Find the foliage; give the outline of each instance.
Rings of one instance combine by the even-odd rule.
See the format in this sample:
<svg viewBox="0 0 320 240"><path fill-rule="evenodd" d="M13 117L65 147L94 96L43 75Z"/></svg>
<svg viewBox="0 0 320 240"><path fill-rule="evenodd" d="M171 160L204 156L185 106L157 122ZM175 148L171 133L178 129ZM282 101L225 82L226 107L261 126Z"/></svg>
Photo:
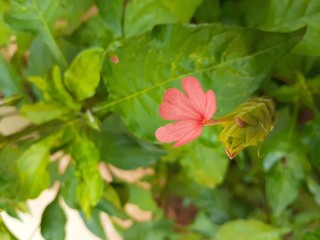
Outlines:
<svg viewBox="0 0 320 240"><path fill-rule="evenodd" d="M60 187L54 200L45 208L40 226L44 239L65 239L66 216L60 205L62 201L79 212L89 230L102 239L106 238L99 215L102 211L109 215L124 239L215 239L278 240L318 239L320 230L320 113L320 27L320 1L316 0L187 0L116 0L112 1L94 0L73 1L69 0L0 0L0 73L1 109L11 104L14 113L29 120L29 125L9 135L0 134L0 209L15 217L22 211L27 211L26 201L35 197L58 181ZM181 88L181 79L187 76L194 76L200 81L205 91L212 89L217 97L217 110L215 117L226 119L240 109L244 109L243 119L255 123L255 127L241 136L264 136L252 142L239 140L233 129L239 122L230 122L225 140L217 137L222 131L219 126L205 126L200 139L179 148L159 144L154 137L155 130L167 122L160 118L158 111L164 92L169 88ZM151 187L145 188L122 178L113 171L115 167L121 170L134 170L140 168L152 168L153 175L145 175L142 181ZM152 220L141 223L125 210L128 203L137 205L142 210L152 212ZM266 105L258 106L256 100L250 101L250 110L242 104L250 98L263 97L273 98L275 106L275 123ZM231 139L237 139L237 156L231 161L224 151L224 144ZM0 239L16 239L0 218ZM61 158L52 160L51 156L58 152L70 158L65 170L55 167L61 163ZM129 229L118 225L116 218L129 219L133 223ZM108 169L113 181L104 181L101 173L104 168ZM1 112L0 120L13 116ZM266 125L268 132L274 128L264 141ZM257 147L250 146L259 142Z"/></svg>

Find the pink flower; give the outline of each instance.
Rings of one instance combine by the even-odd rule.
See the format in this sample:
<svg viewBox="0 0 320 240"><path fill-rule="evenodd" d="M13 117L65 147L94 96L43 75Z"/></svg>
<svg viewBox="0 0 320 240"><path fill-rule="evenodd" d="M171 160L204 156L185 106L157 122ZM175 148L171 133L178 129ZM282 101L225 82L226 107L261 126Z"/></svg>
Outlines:
<svg viewBox="0 0 320 240"><path fill-rule="evenodd" d="M167 143L168 142L176 142L173 147L177 147L185 144L199 137L202 131L202 128L213 115L216 110L216 100L214 92L210 90L205 93L202 88L199 82L196 78L190 76L183 79L182 82L183 88L186 93L186 95L178 89L172 88L167 90L164 95L164 99L159 108L159 112L161 117L166 120L174 120L174 122L158 128L155 134L158 141Z"/></svg>

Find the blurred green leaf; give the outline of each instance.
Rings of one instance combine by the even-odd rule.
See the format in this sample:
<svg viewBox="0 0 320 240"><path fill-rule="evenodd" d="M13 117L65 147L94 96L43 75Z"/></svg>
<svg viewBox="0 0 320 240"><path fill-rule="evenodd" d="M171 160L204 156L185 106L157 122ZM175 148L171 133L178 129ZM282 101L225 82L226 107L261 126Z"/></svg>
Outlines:
<svg viewBox="0 0 320 240"><path fill-rule="evenodd" d="M237 220L228 222L222 225L217 234L215 240L254 240L283 240L282 236L287 232L287 230L278 228L259 221L252 219L247 220Z"/></svg>
<svg viewBox="0 0 320 240"><path fill-rule="evenodd" d="M21 79L19 76L15 71L12 65L10 65L0 54L0 90L5 96L9 96L17 94L24 95L24 93L23 84Z"/></svg>
<svg viewBox="0 0 320 240"><path fill-rule="evenodd" d="M152 195L151 191L135 185L131 184L129 187L129 202L135 204L141 208L142 210L149 211L156 211L158 208L156 204L155 200Z"/></svg>
<svg viewBox="0 0 320 240"><path fill-rule="evenodd" d="M72 35L67 38L71 42L84 47L93 47L91 46L107 48L114 38L113 34L108 27L108 26L104 21L102 17L98 15L98 16L91 17L88 21L75 30Z"/></svg>
<svg viewBox="0 0 320 240"><path fill-rule="evenodd" d="M129 240L138 240L136 239L143 240L169 240L174 239L174 235L172 227L172 223L165 220L154 220L152 221L140 223L136 223L127 231L123 234L124 239Z"/></svg>
<svg viewBox="0 0 320 240"><path fill-rule="evenodd" d="M22 185L17 167L17 160L21 153L21 149L11 146L6 146L1 149L0 154L0 211L7 211L8 213L17 217L15 210L22 210L21 205L22 207L21 201L25 199L17 193L21 190Z"/></svg>
<svg viewBox="0 0 320 240"><path fill-rule="evenodd" d="M99 83L100 79L100 73L102 57L103 53L103 49L99 48L92 48L83 51L79 54L75 58L65 73L65 83L69 91L75 94L75 96L78 100L82 100L94 96L95 90Z"/></svg>
<svg viewBox="0 0 320 240"><path fill-rule="evenodd" d="M101 223L100 216L100 211L96 209L93 209L89 218L86 215L82 213L81 212L81 216L85 224L88 228L88 229L102 240L106 240L107 239L103 228Z"/></svg>
<svg viewBox="0 0 320 240"><path fill-rule="evenodd" d="M49 137L38 142L33 144L20 155L17 161L18 169L19 174L21 178L22 188L24 190L19 193L28 198L36 198L41 192L43 190L49 187L50 181L50 177L47 170L47 167L49 163L50 148L51 148L56 139L55 134Z"/></svg>
<svg viewBox="0 0 320 240"><path fill-rule="evenodd" d="M122 24L123 19L122 21L124 11L123 9L126 3L126 1L122 0L115 0L107 2L103 0L94 0L94 1L99 9L99 12L101 16L104 20L105 21L105 25L111 30L112 30L113 34L118 38L122 35L123 35Z"/></svg>
<svg viewBox="0 0 320 240"><path fill-rule="evenodd" d="M320 205L320 187L319 183L312 177L310 176L308 177L307 177L306 181L309 191L313 194L315 202L319 205Z"/></svg>
<svg viewBox="0 0 320 240"><path fill-rule="evenodd" d="M60 64L66 65L66 61L55 40L53 30L54 25L56 21L60 16L62 11L62 1L60 0L55 1L47 0L24 0L26 1L9 0L11 6L10 10L5 17L6 22L13 28L19 31L29 31L33 33L39 34L43 41L47 44L50 49L52 53Z"/></svg>
<svg viewBox="0 0 320 240"><path fill-rule="evenodd" d="M204 212L198 212L198 213L194 221L188 228L193 231L200 233L210 238L210 237L214 237L218 229L218 225L211 222Z"/></svg>
<svg viewBox="0 0 320 240"><path fill-rule="evenodd" d="M97 145L101 153L101 158L104 162L109 163L119 168L124 169L134 169L140 167L149 166L156 163L165 153L163 150L157 147L150 143L141 141L136 138L131 134L130 134L125 126L119 126L119 130L115 131L117 127L113 121L118 121L118 126L122 119L111 117L109 117L103 124L101 133L94 133L93 138Z"/></svg>
<svg viewBox="0 0 320 240"><path fill-rule="evenodd" d="M92 141L85 137L77 137L74 141L70 147L69 151L72 157L76 163L76 172L75 174L79 180L75 183L76 187L76 198L87 217L91 216L90 215L91 208L97 205L101 197L103 190L103 182L102 178L98 169L98 163L100 159L100 154L98 150Z"/></svg>
<svg viewBox="0 0 320 240"><path fill-rule="evenodd" d="M5 225L1 217L0 218L0 239L3 240L17 240L17 239L8 229Z"/></svg>
<svg viewBox="0 0 320 240"><path fill-rule="evenodd" d="M70 109L69 109L57 104L51 104L42 102L38 102L34 104L24 104L21 110L21 115L22 115L26 117L32 122L36 124L40 124L46 122L56 119L66 119L66 117L71 115L73 114Z"/></svg>
<svg viewBox="0 0 320 240"><path fill-rule="evenodd" d="M56 25L57 31L58 31L68 35L69 34L71 33L81 25L85 19L86 14L91 11L92 13L93 7L92 9L93 1L91 0L79 0L75 1L71 0L62 0L63 7L64 8L60 10L62 16L59 20L59 23L57 27Z"/></svg>
<svg viewBox="0 0 320 240"><path fill-rule="evenodd" d="M109 57L104 60L103 74L110 91L110 97L107 102L96 107L95 111L114 110L122 116L125 122L134 133L149 139L155 140L154 131L166 121L161 120L157 111L163 94L168 87L181 87L180 79L191 74L200 79L205 89L213 88L217 97L217 116L224 114L231 110L248 98L259 85L270 73L271 68L275 61L283 55L300 40L304 33L303 29L293 33L267 33L249 29L219 25L204 25L200 26L186 25L170 25L156 27L152 32L123 40L120 47L114 46L106 56L116 55L120 61L116 64L110 61Z"/></svg>
<svg viewBox="0 0 320 240"><path fill-rule="evenodd" d="M312 164L316 167L319 172L320 168L320 119L320 114L317 114L312 120L306 123L303 127L303 132L302 130L303 136L303 140L306 145L307 149L307 153L310 160Z"/></svg>
<svg viewBox="0 0 320 240"><path fill-rule="evenodd" d="M52 72L51 76L45 79L46 78L38 77L29 77L29 81L33 83L36 87L40 89L42 93L45 100L45 101L60 104L61 106L65 106L70 108L73 109L80 109L80 106L75 103L71 96L66 90L64 86L62 81L60 68L57 66L55 66L52 71Z"/></svg>
<svg viewBox="0 0 320 240"><path fill-rule="evenodd" d="M188 23L198 6L201 4L202 0L190 0L186 1L180 0L173 1L167 0L147 0L143 1L137 0L133 0L128 2L126 9L124 23L125 36L129 36L141 33L150 30L155 26L160 24L177 23ZM183 11L181 11L181 6L183 6Z"/></svg>
<svg viewBox="0 0 320 240"><path fill-rule="evenodd" d="M1 31L0 40L0 46L5 45L7 45L10 41L10 37L13 33L9 26L4 22L3 17L4 12L8 9L9 5L7 2L3 1L1 1L0 4L0 27Z"/></svg>
<svg viewBox="0 0 320 240"><path fill-rule="evenodd" d="M53 53L51 52L49 47L42 41L40 37L36 37L32 42L32 43L29 50L30 52L30 57L28 63L28 75L31 76L46 76L50 71L54 65L55 61L55 59Z"/></svg>
<svg viewBox="0 0 320 240"><path fill-rule="evenodd" d="M306 177L310 167L309 163L305 155L305 151L298 139L289 139L287 133L281 133L275 136L264 145L264 152L268 153L264 156L264 168L267 172L266 179L266 191L267 197L275 215L280 215L283 210L297 198L299 192L301 181Z"/></svg>
<svg viewBox="0 0 320 240"><path fill-rule="evenodd" d="M185 152L183 156L180 160L180 163L183 168L183 171L187 174L190 179L199 184L207 187L212 188L220 184L224 179L225 174L227 170L229 160L228 159L222 146L214 146L201 143L196 143L189 147Z"/></svg>
<svg viewBox="0 0 320 240"><path fill-rule="evenodd" d="M318 24L320 21L320 2L316 0L306 0L302 1L298 0L284 0L280 2L276 0L258 0L254 1L250 0L246 0L245 10L246 8L246 21L250 27L258 28L262 30L286 32L296 30L304 26L307 26L307 31L302 41L296 46L295 51L300 54L314 56L320 56L320 44L318 40L320 37L320 31Z"/></svg>
<svg viewBox="0 0 320 240"><path fill-rule="evenodd" d="M201 4L197 10L194 17L198 22L203 23L208 23L217 22L220 20L221 14L221 9L219 0L203 0Z"/></svg>
<svg viewBox="0 0 320 240"><path fill-rule="evenodd" d="M47 206L43 213L41 221L41 235L47 240L61 240L65 239L65 225L67 221L66 215L65 214L59 203L59 201L58 196L56 199Z"/></svg>
<svg viewBox="0 0 320 240"><path fill-rule="evenodd" d="M123 219L128 218L128 217L122 209L120 199L117 193L113 188L111 185L106 185L101 198L97 206L98 209L105 212L109 215L118 217Z"/></svg>

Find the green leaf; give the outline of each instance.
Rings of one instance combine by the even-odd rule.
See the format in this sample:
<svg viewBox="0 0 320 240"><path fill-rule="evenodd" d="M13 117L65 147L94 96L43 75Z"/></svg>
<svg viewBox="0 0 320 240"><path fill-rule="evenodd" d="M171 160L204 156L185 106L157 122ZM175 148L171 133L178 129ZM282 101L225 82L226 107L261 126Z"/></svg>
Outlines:
<svg viewBox="0 0 320 240"><path fill-rule="evenodd" d="M304 26L307 26L307 30L303 40L299 43L295 49L295 52L305 55L316 56L320 56L320 45L319 41L320 35L320 30L319 26L320 18L320 2L316 0L307 0L303 1L297 0L285 0L280 2L276 0L259 0L255 1L247 0L245 5L246 13L246 21L250 27L258 28L262 30L286 32L296 30Z"/></svg>
<svg viewBox="0 0 320 240"><path fill-rule="evenodd" d="M24 104L21 110L21 115L22 115L26 117L32 122L36 124L40 124L46 122L56 119L64 119L68 116L72 115L72 113L69 109L57 104L51 104L42 102L38 102L34 104Z"/></svg>
<svg viewBox="0 0 320 240"><path fill-rule="evenodd" d="M282 240L282 236L287 232L285 229L280 229L275 227L253 219L248 220L237 220L228 222L222 225L217 234L214 240L225 240L229 239L236 240Z"/></svg>
<svg viewBox="0 0 320 240"><path fill-rule="evenodd" d="M60 16L62 8L62 1L60 0L55 1L47 0L24 0L26 1L9 0L11 6L10 10L5 17L6 22L13 28L19 31L27 31L38 34L42 39L48 46L53 54L60 64L66 65L66 61L64 57L56 43L54 37L52 30L56 21Z"/></svg>
<svg viewBox="0 0 320 240"><path fill-rule="evenodd" d="M220 4L219 0L203 0L201 5L200 6L197 10L194 17L199 22L204 23L208 23L217 22L220 20L221 10Z"/></svg>
<svg viewBox="0 0 320 240"><path fill-rule="evenodd" d="M90 47L94 46L98 47L107 48L114 38L114 36L102 17L98 15L98 16L91 17L89 20L80 27L74 31L72 35L67 38L71 42L84 47Z"/></svg>
<svg viewBox="0 0 320 240"><path fill-rule="evenodd" d="M103 76L110 92L110 96L107 102L96 107L96 111L114 110L119 113L132 131L139 136L154 140L154 133L158 127L165 123L158 114L158 108L166 89L173 87L181 88L181 79L186 76L193 75L199 79L204 86L204 90L213 89L217 98L217 117L225 114L241 103L245 101L260 84L262 80L269 76L273 64L300 40L304 33L304 29L291 33L268 33L250 29L213 24L196 26L192 25L170 25L157 27L151 32L123 40L120 46L115 45L106 55L103 68ZM118 56L119 61L116 65L108 59L114 55Z"/></svg>
<svg viewBox="0 0 320 240"><path fill-rule="evenodd" d="M90 216L90 211L92 207L96 206L100 199L103 191L103 182L102 178L98 169L98 163L100 159L100 155L98 150L93 143L88 138L84 137L77 137L71 146L69 150L72 157L76 163L76 175L78 179L76 183L76 198L80 206L87 216Z"/></svg>
<svg viewBox="0 0 320 240"><path fill-rule="evenodd" d="M166 220L153 220L153 221L138 223L134 224L129 230L125 232L123 238L127 240L138 240L136 239L143 240L169 240L174 239L173 236L174 236L172 223Z"/></svg>
<svg viewBox="0 0 320 240"><path fill-rule="evenodd" d="M59 67L55 66L52 71L52 73L50 77L45 79L46 78L38 77L29 77L29 81L33 83L36 87L40 89L43 95L45 101L49 103L54 103L71 108L72 109L79 110L80 106L76 103L74 101L71 96L66 90L64 87L61 77L61 72Z"/></svg>
<svg viewBox="0 0 320 240"><path fill-rule="evenodd" d="M151 211L156 211L158 208L150 190L147 190L145 189L132 184L132 185L129 186L129 202L138 205L142 210Z"/></svg>
<svg viewBox="0 0 320 240"><path fill-rule="evenodd" d="M106 185L102 196L97 206L97 208L111 216L115 216L124 219L128 218L128 217L122 209L120 199L117 193L111 185Z"/></svg>
<svg viewBox="0 0 320 240"><path fill-rule="evenodd" d="M69 35L70 34L77 28L81 25L86 17L86 12L90 12L90 8L92 8L93 2L90 0L79 0L75 1L71 0L63 0L63 9L61 9L62 14L63 13L61 18L59 19L63 24L58 28L59 32L62 31L65 35Z"/></svg>
<svg viewBox="0 0 320 240"><path fill-rule="evenodd" d="M91 97L95 94L95 89L99 84L100 78L101 60L102 62L103 49L99 48L90 48L92 49L85 50L78 54L69 67L65 73L65 83L70 92L73 92L78 100L82 100Z"/></svg>
<svg viewBox="0 0 320 240"><path fill-rule="evenodd" d="M12 146L8 145L0 150L0 156L0 211L6 211L15 215L15 211L19 209L20 211L21 201L25 199L17 194L21 190L21 181L17 167L17 160L21 154L21 150Z"/></svg>
<svg viewBox="0 0 320 240"><path fill-rule="evenodd" d="M15 71L12 65L10 65L0 54L0 90L5 96L9 96L17 94L24 95L24 93L23 84L21 79Z"/></svg>
<svg viewBox="0 0 320 240"><path fill-rule="evenodd" d="M9 230L5 225L1 217L0 218L0 239L3 240L17 240L17 239Z"/></svg>
<svg viewBox="0 0 320 240"><path fill-rule="evenodd" d="M267 172L266 179L266 194L269 202L275 215L280 215L284 209L296 199L298 195L301 182L308 174L310 167L309 163L305 155L305 151L302 145L298 140L298 138L290 139L288 138L287 129L285 132L274 137L269 142L265 143L263 152L267 152L264 158L264 168Z"/></svg>
<svg viewBox="0 0 320 240"><path fill-rule="evenodd" d="M106 26L114 33L115 37L119 38L122 34L123 35L122 31L122 27L123 9L125 4L125 0L115 0L107 2L103 0L94 0L94 1L99 9L99 12L102 18L104 18Z"/></svg>
<svg viewBox="0 0 320 240"><path fill-rule="evenodd" d="M179 0L174 1L166 0L146 0L142 1L138 0L132 0L127 4L126 8L124 24L125 35L129 36L141 33L150 30L155 26L160 24L177 23L188 23L191 18L199 5L201 4L202 0L187 0L189 1ZM183 6L183 11L181 10L181 6Z"/></svg>
<svg viewBox="0 0 320 240"><path fill-rule="evenodd" d="M40 37L38 37L33 40L29 50L30 54L30 57L28 63L28 76L46 76L50 71L54 65L56 61L52 52L51 52L49 47L42 41Z"/></svg>
<svg viewBox="0 0 320 240"><path fill-rule="evenodd" d="M193 225L190 225L189 229L193 231L198 232L208 237L213 237L216 233L218 229L218 225L215 224L211 221L209 219L204 212L199 212L196 217L192 224Z"/></svg>
<svg viewBox="0 0 320 240"><path fill-rule="evenodd" d="M66 216L64 212L59 203L59 201L58 196L57 198L47 206L43 213L41 221L41 235L47 240L64 240L65 238L65 225L67 221Z"/></svg>
<svg viewBox="0 0 320 240"><path fill-rule="evenodd" d="M7 2L3 1L1 1L0 4L0 27L1 31L0 40L0 46L5 45L7 45L10 41L10 37L13 33L9 27L4 21L3 18L3 14L8 8L9 4Z"/></svg>
<svg viewBox="0 0 320 240"><path fill-rule="evenodd" d="M97 145L100 151L101 155L101 160L107 163L109 163L119 168L128 170L137 168L142 167L149 166L156 163L165 153L163 150L157 147L150 143L139 140L132 135L122 123L117 130L117 126L115 126L114 121L116 121L119 126L122 120L114 116L114 117L110 117L105 121L103 122L102 131L99 133L95 132L93 135L93 138Z"/></svg>
<svg viewBox="0 0 320 240"><path fill-rule="evenodd" d="M89 230L101 239L104 240L106 240L106 238L104 230L101 223L100 216L100 211L96 209L93 209L89 218L87 218L85 214L81 213L81 216L85 224Z"/></svg>
<svg viewBox="0 0 320 240"><path fill-rule="evenodd" d="M224 179L227 169L229 161L227 157L223 148L216 141L217 134L214 141L209 144L202 142L196 142L188 147L183 156L180 160L180 163L183 168L183 170L187 175L193 181L199 184L207 187L212 188L220 184ZM203 130L205 131L212 132L208 129ZM213 138L214 134L211 138Z"/></svg>
<svg viewBox="0 0 320 240"><path fill-rule="evenodd" d="M311 162L318 170L319 172L320 168L320 118L320 114L317 114L314 118L303 126L303 132L302 130L303 136L303 140L307 147L307 153L309 158Z"/></svg>
<svg viewBox="0 0 320 240"><path fill-rule="evenodd" d="M43 190L49 187L50 181L50 177L48 173L47 168L49 161L50 149L56 139L54 135L50 137L33 144L26 150L20 156L17 161L18 167L18 171L21 178L23 192L20 193L28 198L36 198L41 192Z"/></svg>

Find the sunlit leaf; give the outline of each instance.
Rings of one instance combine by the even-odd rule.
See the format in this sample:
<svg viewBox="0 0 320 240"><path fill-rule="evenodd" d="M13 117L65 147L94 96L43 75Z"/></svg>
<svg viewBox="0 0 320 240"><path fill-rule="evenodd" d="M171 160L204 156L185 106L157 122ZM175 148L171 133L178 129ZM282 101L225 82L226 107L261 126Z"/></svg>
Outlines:
<svg viewBox="0 0 320 240"><path fill-rule="evenodd" d="M94 95L96 87L98 86L100 79L100 73L103 49L99 48L93 48L86 50L82 51L73 61L65 73L65 83L68 88L70 92L74 93L76 98L79 100L82 100L90 97Z"/></svg>

